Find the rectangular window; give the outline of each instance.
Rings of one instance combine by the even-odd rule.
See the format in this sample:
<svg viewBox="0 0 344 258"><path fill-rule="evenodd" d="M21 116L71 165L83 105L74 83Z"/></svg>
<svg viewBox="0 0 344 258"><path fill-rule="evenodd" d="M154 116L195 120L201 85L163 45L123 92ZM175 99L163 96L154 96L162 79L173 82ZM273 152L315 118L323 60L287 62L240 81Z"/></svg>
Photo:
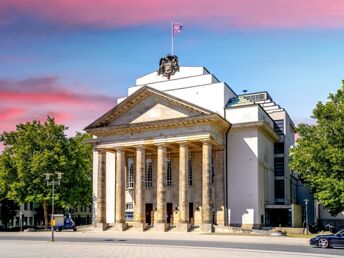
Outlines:
<svg viewBox="0 0 344 258"><path fill-rule="evenodd" d="M275 180L275 199L284 199L284 180Z"/></svg>
<svg viewBox="0 0 344 258"><path fill-rule="evenodd" d="M28 210L28 203L24 203L24 210Z"/></svg>
<svg viewBox="0 0 344 258"><path fill-rule="evenodd" d="M146 163L145 184L147 188L152 188L152 175L153 171L152 166L152 161L151 154L147 154L146 157Z"/></svg>
<svg viewBox="0 0 344 258"><path fill-rule="evenodd" d="M29 217L29 225L33 226L33 217Z"/></svg>
<svg viewBox="0 0 344 258"><path fill-rule="evenodd" d="M126 211L125 214L125 220L128 221L132 221L134 217L134 212L132 211Z"/></svg>
<svg viewBox="0 0 344 258"><path fill-rule="evenodd" d="M172 167L171 156L169 152L167 155L167 185L168 187L172 187Z"/></svg>
<svg viewBox="0 0 344 258"><path fill-rule="evenodd" d="M275 176L284 176L284 157L278 157L280 158L275 158L274 160L274 164Z"/></svg>
<svg viewBox="0 0 344 258"><path fill-rule="evenodd" d="M284 120L275 120L274 123L274 128L275 132L279 135L284 135Z"/></svg>
<svg viewBox="0 0 344 258"><path fill-rule="evenodd" d="M277 142L279 143L275 143L274 146L274 154L284 154L284 142Z"/></svg>
<svg viewBox="0 0 344 258"><path fill-rule="evenodd" d="M192 166L192 153L190 150L188 153L188 185L191 186L192 186L193 175Z"/></svg>
<svg viewBox="0 0 344 258"><path fill-rule="evenodd" d="M134 163L133 158L134 157L130 156L128 158L128 183L127 185L129 189L135 188L134 187Z"/></svg>
<svg viewBox="0 0 344 258"><path fill-rule="evenodd" d="M126 203L126 210L133 210L133 208L134 210L133 203Z"/></svg>

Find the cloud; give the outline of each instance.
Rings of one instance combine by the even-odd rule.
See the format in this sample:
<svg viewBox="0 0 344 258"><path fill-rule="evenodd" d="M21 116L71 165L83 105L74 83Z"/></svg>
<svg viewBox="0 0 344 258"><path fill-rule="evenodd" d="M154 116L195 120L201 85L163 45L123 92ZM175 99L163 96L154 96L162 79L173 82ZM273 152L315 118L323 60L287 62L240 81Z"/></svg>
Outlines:
<svg viewBox="0 0 344 258"><path fill-rule="evenodd" d="M107 28L131 26L146 24L158 24L174 18L187 23L195 23L209 26L243 28L300 28L307 27L344 28L344 0L338 0L252 0L191 0L187 1L181 0L128 0L124 1L116 0L100 0L96 2L92 0L49 0L49 5L46 1L28 0L1 0L0 5L0 15L2 23L12 23L21 16L34 17L67 27L80 26L90 26L100 28Z"/></svg>
<svg viewBox="0 0 344 258"><path fill-rule="evenodd" d="M64 85L58 77L54 76L46 76L48 77L29 78L22 80L14 80L0 79L0 132L7 131L15 129L16 124L34 120L44 121L49 116L54 117L58 123L62 123L70 128L70 135L75 131L80 131L99 116L104 113L115 105L115 98L103 95L95 94L90 92L85 88L76 87L75 85ZM69 88L74 88L74 91L69 90Z"/></svg>

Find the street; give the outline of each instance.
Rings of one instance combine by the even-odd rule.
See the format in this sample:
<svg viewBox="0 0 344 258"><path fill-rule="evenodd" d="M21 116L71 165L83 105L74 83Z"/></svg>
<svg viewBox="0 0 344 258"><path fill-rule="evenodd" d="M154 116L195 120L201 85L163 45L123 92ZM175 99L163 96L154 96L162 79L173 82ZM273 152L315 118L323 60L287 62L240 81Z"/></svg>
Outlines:
<svg viewBox="0 0 344 258"><path fill-rule="evenodd" d="M36 232L30 233L24 232L22 233L0 233L0 257L111 257L204 257L262 257L266 258L271 257L343 257L344 253L344 249L325 249L313 248L308 245L308 239L258 236L209 235L196 234L190 233L186 234L145 232L141 233L137 232L57 232L55 242L50 242L50 236L49 232Z"/></svg>

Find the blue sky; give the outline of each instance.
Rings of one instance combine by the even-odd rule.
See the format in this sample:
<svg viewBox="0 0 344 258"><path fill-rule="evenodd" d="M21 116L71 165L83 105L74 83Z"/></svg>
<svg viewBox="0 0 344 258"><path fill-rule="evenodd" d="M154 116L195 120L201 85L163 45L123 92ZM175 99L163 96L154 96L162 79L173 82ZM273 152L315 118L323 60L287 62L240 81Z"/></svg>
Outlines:
<svg viewBox="0 0 344 258"><path fill-rule="evenodd" d="M103 25L67 23L41 16L33 11L29 15L17 6L7 10L8 15L17 9L16 18L0 24L0 91L0 131L14 129L16 123L34 119L43 119L47 115L56 115L58 121L69 125L73 131L80 130L114 105L117 97L125 96L128 87L134 85L136 78L156 70L160 58L170 52L170 17L160 17L155 21L142 21L131 23ZM309 26L281 26L264 25L256 26L218 26L214 23L208 24L211 16L199 20L186 15L177 21L184 25L183 31L175 37L175 52L178 56L182 66L204 66L220 80L228 83L233 90L239 94L245 89L249 92L268 91L274 100L287 110L295 122L310 122L310 115L317 102L326 100L329 93L339 88L344 77L344 26L324 26L320 23ZM50 94L54 95L53 101L41 101L44 96L51 100ZM65 94L74 98L66 102L64 98ZM37 91L47 95L37 95ZM22 97L15 99L16 93ZM42 85L47 81L46 87Z"/></svg>

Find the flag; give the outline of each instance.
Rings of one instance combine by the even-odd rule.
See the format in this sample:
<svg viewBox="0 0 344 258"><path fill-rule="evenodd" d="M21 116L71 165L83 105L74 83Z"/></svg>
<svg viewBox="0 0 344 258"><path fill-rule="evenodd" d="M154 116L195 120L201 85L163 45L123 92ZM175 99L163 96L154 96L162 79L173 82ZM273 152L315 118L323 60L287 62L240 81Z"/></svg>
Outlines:
<svg viewBox="0 0 344 258"><path fill-rule="evenodd" d="M173 33L172 31L174 37L176 34L181 32L183 28L183 26L179 23L174 23L173 21Z"/></svg>

